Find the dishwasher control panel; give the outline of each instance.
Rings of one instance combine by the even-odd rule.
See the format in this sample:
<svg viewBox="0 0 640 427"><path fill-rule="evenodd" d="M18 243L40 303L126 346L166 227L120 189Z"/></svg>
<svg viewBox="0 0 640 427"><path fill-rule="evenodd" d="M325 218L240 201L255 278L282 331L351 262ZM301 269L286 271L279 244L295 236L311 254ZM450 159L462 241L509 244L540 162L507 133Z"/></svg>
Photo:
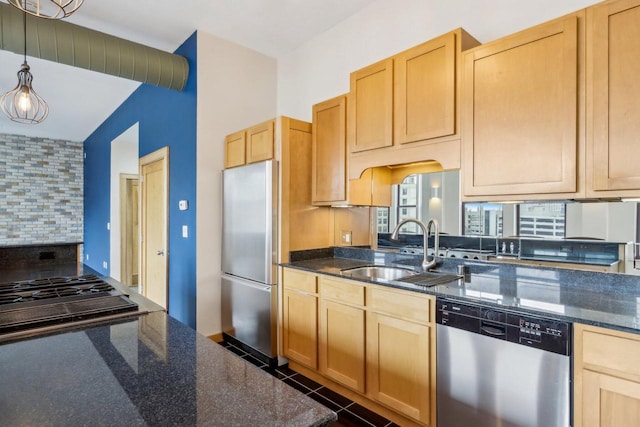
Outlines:
<svg viewBox="0 0 640 427"><path fill-rule="evenodd" d="M438 298L436 302L436 322L439 324L527 346L560 354L567 355L571 354L571 323L527 314L511 310L502 309L443 298Z"/></svg>

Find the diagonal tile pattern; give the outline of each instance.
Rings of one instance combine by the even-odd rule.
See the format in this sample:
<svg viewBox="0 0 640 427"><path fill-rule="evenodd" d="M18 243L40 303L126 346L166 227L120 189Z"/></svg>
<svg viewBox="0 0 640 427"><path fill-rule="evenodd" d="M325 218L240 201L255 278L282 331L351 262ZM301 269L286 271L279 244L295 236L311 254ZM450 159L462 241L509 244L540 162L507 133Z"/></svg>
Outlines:
<svg viewBox="0 0 640 427"><path fill-rule="evenodd" d="M264 363L240 348L228 342L218 343L229 350L289 385L295 388L313 399L336 412L338 416L338 421L330 425L333 427L394 427L398 425L380 415L323 386L293 370L286 365L275 368L270 368Z"/></svg>

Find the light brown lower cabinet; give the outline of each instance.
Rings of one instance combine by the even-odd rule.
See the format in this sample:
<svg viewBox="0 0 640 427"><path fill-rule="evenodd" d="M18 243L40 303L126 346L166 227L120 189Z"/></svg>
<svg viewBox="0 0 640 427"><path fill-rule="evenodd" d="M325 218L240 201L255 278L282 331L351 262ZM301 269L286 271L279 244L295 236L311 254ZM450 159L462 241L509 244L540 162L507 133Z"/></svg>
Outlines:
<svg viewBox="0 0 640 427"><path fill-rule="evenodd" d="M364 361L365 345L365 313L364 309L328 300L321 299L319 317L319 372L335 381L359 392L365 392L365 365Z"/></svg>
<svg viewBox="0 0 640 427"><path fill-rule="evenodd" d="M638 362L640 353L640 335L585 325L574 324L575 343L574 374L574 426L579 427L640 427L640 366Z"/></svg>
<svg viewBox="0 0 640 427"><path fill-rule="evenodd" d="M284 356L312 369L317 369L318 364L317 351L317 335L318 325L317 321L318 307L316 276L312 274L286 269L283 273L283 320L282 331Z"/></svg>
<svg viewBox="0 0 640 427"><path fill-rule="evenodd" d="M435 378L435 297L326 275L285 268L283 276L283 341L284 355L292 361L291 366L311 378L380 413L398 424L410 425L435 426L436 417L435 410L436 385ZM312 319L317 314L316 330ZM316 354L315 358L312 350L314 342Z"/></svg>
<svg viewBox="0 0 640 427"><path fill-rule="evenodd" d="M373 312L367 312L367 395L371 398L425 424L429 424L431 408L430 389L430 327L413 322Z"/></svg>

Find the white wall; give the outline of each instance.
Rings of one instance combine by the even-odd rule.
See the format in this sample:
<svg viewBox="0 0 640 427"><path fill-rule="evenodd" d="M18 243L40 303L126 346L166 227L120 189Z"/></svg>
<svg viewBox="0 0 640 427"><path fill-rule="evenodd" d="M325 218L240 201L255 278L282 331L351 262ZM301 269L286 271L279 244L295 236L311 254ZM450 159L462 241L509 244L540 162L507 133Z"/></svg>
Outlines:
<svg viewBox="0 0 640 427"><path fill-rule="evenodd" d="M138 122L112 141L111 146L110 198L110 275L116 280L121 281L121 244L120 240L121 236L120 211L120 174L138 174L138 164L139 150L138 146L139 132Z"/></svg>
<svg viewBox="0 0 640 427"><path fill-rule="evenodd" d="M349 91L349 74L353 71L457 28L462 27L479 41L485 43L598 2L598 0L481 0L378 0L354 15L301 46L291 53L278 58L278 114L286 115L309 121L311 120L311 105Z"/></svg>
<svg viewBox="0 0 640 427"><path fill-rule="evenodd" d="M566 205L566 236L573 237L593 237L602 239L613 242L626 242L635 241L636 211L636 203L628 202L615 202L605 203L601 202L599 203L570 203Z"/></svg>
<svg viewBox="0 0 640 427"><path fill-rule="evenodd" d="M197 36L197 61L198 85L197 114L197 285L197 312L196 323L198 331L209 336L221 332L220 303L221 241L221 172L224 167L224 136L276 116L277 63L275 59L200 31Z"/></svg>

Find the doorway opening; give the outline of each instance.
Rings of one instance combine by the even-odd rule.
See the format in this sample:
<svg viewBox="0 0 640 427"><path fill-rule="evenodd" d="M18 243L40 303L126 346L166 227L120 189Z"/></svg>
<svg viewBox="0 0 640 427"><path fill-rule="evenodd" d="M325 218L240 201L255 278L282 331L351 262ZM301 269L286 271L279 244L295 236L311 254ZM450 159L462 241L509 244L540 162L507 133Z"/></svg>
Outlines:
<svg viewBox="0 0 640 427"><path fill-rule="evenodd" d="M139 178L137 174L120 174L120 242L121 264L121 283L130 286L139 286L139 258L140 254L139 249Z"/></svg>
<svg viewBox="0 0 640 427"><path fill-rule="evenodd" d="M109 273L112 278L124 284L136 286L126 278L125 269L126 264L134 265L139 264L139 249L133 249L139 247L139 234L135 232L126 233L126 240L123 241L123 234L127 226L126 219L122 216L123 209L126 209L127 199L123 199L122 175L138 178L139 138L139 125L136 123L113 140L111 144L110 191L110 217L109 221L110 237L110 254L109 258L110 266ZM136 207L135 222L139 222Z"/></svg>

